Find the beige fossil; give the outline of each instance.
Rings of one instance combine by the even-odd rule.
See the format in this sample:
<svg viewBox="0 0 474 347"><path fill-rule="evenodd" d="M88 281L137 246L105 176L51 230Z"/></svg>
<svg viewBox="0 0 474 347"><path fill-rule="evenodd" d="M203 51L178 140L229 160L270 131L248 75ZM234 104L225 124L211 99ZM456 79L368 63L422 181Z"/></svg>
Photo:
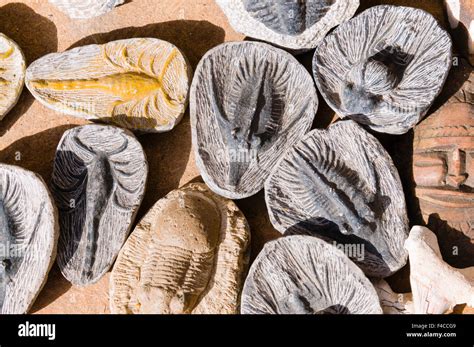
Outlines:
<svg viewBox="0 0 474 347"><path fill-rule="evenodd" d="M214 314L225 313L232 314L238 312L241 291L248 262L247 248L250 237L249 229L246 219L234 203L213 193L203 183L192 183L180 189L174 190L154 205L137 226L121 251L112 272L110 286L110 304L112 313L153 313L166 314L199 313Z"/></svg>

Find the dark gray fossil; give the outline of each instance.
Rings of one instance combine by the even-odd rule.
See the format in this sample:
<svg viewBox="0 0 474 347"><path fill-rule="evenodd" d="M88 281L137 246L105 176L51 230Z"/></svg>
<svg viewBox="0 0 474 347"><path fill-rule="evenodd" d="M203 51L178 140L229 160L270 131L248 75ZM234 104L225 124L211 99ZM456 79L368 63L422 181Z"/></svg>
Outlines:
<svg viewBox="0 0 474 347"><path fill-rule="evenodd" d="M277 230L291 234L313 234L346 247L352 246L364 252L350 256L369 276L386 277L405 265L407 256L402 244L408 235L408 222L404 196L398 173L388 154L377 140L352 120L336 122L326 130L314 130L308 134L286 154L265 185L265 196L271 221Z"/></svg>
<svg viewBox="0 0 474 347"><path fill-rule="evenodd" d="M370 8L337 28L318 45L313 60L313 71L318 88L326 101L341 117L349 117L377 131L395 134L401 134L406 132L422 119L441 90L451 66L451 39L447 33L430 14L420 9L384 5Z"/></svg>
<svg viewBox="0 0 474 347"><path fill-rule="evenodd" d="M142 147L132 134L125 130L113 126L85 125L65 132L57 148L52 179L52 190L59 212L61 233L58 250L58 264L64 276L74 284L85 285L97 282L111 266L127 237L144 194L148 167Z"/></svg>
<svg viewBox="0 0 474 347"><path fill-rule="evenodd" d="M242 296L241 312L245 314L381 314L382 312L377 294L373 286L360 269L342 252L335 247L317 238L306 236L287 236L271 242L267 243L252 265L245 283Z"/></svg>
<svg viewBox="0 0 474 347"><path fill-rule="evenodd" d="M55 259L57 242L59 231L56 209L46 185L40 177L31 172L15 166L0 164L0 314L26 314L45 283L50 269Z"/></svg>
<svg viewBox="0 0 474 347"><path fill-rule="evenodd" d="M216 0L228 18L234 29L250 37L269 42L282 47L297 51L304 51L314 48L322 40L329 30L352 17L359 5L359 0L309 0L287 1L261 0Z"/></svg>
<svg viewBox="0 0 474 347"><path fill-rule="evenodd" d="M266 44L251 42L239 42L220 45L207 53L198 65L191 88L190 103L193 145L195 149L196 161L204 180L214 192L229 198L242 198L250 196L259 191L279 157L303 135L309 130L316 112L318 103L316 92L311 76L307 72L290 54Z"/></svg>

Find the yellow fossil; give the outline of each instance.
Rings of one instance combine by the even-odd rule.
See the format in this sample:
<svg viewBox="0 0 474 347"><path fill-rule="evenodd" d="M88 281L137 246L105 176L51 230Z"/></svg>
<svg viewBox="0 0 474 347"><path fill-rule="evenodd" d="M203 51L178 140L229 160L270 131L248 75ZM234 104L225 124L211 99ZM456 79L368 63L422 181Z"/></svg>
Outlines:
<svg viewBox="0 0 474 347"><path fill-rule="evenodd" d="M0 53L0 59L6 59L10 57L13 53L14 51L14 47L12 46L10 46L8 50L4 52Z"/></svg>

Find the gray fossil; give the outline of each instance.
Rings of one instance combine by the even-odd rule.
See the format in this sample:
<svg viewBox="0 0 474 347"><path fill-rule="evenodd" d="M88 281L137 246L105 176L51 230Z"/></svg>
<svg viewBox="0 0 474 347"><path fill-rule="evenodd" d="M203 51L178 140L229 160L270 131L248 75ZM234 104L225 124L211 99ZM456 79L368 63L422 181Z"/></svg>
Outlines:
<svg viewBox="0 0 474 347"><path fill-rule="evenodd" d="M335 247L317 238L306 236L288 236L267 243L252 265L243 288L241 312L245 314L381 314L382 310L376 291L364 273L342 252Z"/></svg>
<svg viewBox="0 0 474 347"><path fill-rule="evenodd" d="M61 233L58 248L58 264L64 276L75 285L86 285L96 282L108 271L127 237L144 194L148 168L144 152L140 144L131 133L118 127L95 125L84 125L65 132L57 148L51 185L54 198L58 207Z"/></svg>
<svg viewBox="0 0 474 347"><path fill-rule="evenodd" d="M327 103L343 118L348 117L368 126L376 131L394 134L401 134L406 132L422 119L443 86L451 65L451 39L447 33L429 13L419 9L384 5L370 8L337 28L318 45L313 60L313 71L317 86Z"/></svg>
<svg viewBox="0 0 474 347"><path fill-rule="evenodd" d="M377 140L352 120L336 122L326 130L313 130L308 134L284 156L265 185L265 197L271 222L279 232L313 234L351 249L354 254L349 254L350 258L363 269L368 276L385 277L393 273L406 264L407 256L403 244L408 235L408 221L403 190L398 173L388 154Z"/></svg>
<svg viewBox="0 0 474 347"><path fill-rule="evenodd" d="M27 313L46 281L50 268L54 262L59 231L57 212L49 192L43 180L34 173L18 167L0 163L0 314L23 314Z"/></svg>
<svg viewBox="0 0 474 347"><path fill-rule="evenodd" d="M204 180L213 191L223 196L236 199L251 196L259 191L278 159L303 135L309 130L318 106L317 94L310 74L288 53L263 43L248 42L224 43L209 51L198 65L191 88L190 103L193 147L195 148L196 161Z"/></svg>
<svg viewBox="0 0 474 347"><path fill-rule="evenodd" d="M288 1L260 0L215 0L225 13L234 29L248 36L275 44L282 47L297 51L302 51L312 49L321 41L330 29L353 16L359 5L359 0L310 0Z"/></svg>

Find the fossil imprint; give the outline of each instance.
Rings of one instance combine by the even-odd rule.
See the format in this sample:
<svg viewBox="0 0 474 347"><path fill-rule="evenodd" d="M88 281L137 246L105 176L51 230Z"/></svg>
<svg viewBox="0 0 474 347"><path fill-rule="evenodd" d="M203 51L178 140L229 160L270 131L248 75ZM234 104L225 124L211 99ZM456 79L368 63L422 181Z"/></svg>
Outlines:
<svg viewBox="0 0 474 347"><path fill-rule="evenodd" d="M25 74L25 59L21 50L17 44L7 37L0 33L0 119L1 121L17 102L23 89Z"/></svg>
<svg viewBox="0 0 474 347"><path fill-rule="evenodd" d="M245 283L242 295L242 314L249 314L381 314L382 312L377 294L373 286L360 269L342 252L335 247L317 238L308 236L287 236L267 243L252 265Z"/></svg>
<svg viewBox="0 0 474 347"><path fill-rule="evenodd" d="M196 161L204 180L214 192L226 197L236 199L251 196L259 191L279 157L309 129L317 109L318 103L315 87L310 75L290 54L266 44L251 42L224 43L209 51L199 63L191 88L190 107L193 145L195 149Z"/></svg>
<svg viewBox="0 0 474 347"><path fill-rule="evenodd" d="M46 281L50 268L54 262L59 231L57 212L49 192L44 182L38 175L18 167L4 164L0 164L0 314L26 314Z"/></svg>
<svg viewBox="0 0 474 347"><path fill-rule="evenodd" d="M304 137L293 148L288 151L265 184L265 197L271 222L277 230L283 233L316 235L341 244L355 245L359 247L350 258L370 276L385 277L400 269L406 263L407 255L402 245L408 234L408 221L403 191L398 173L388 154L377 140L351 119L334 123L326 130L313 130Z"/></svg>
<svg viewBox="0 0 474 347"><path fill-rule="evenodd" d="M377 131L394 134L401 134L406 132L422 119L443 86L451 65L451 39L447 33L429 13L419 9L384 5L372 7L337 28L318 45L313 60L313 73L319 90L330 107L342 117L349 117Z"/></svg>
<svg viewBox="0 0 474 347"><path fill-rule="evenodd" d="M83 118L111 123L140 132L162 132L171 130L181 120L187 105L188 89L191 77L191 69L184 56L177 47L165 41L151 38L139 38L113 41L103 45L91 45L75 48L62 53L52 53L41 58L30 65L26 73L26 85L33 95L46 106L57 111Z"/></svg>
<svg viewBox="0 0 474 347"><path fill-rule="evenodd" d="M52 179L52 192L58 208L61 232L58 249L58 264L64 276L75 285L86 285L98 281L111 266L127 237L144 194L148 168L145 156L141 146L134 136L127 131L116 127L97 125L84 125L65 132L57 148Z"/></svg>
<svg viewBox="0 0 474 347"><path fill-rule="evenodd" d="M77 19L86 19L96 17L104 14L112 10L117 6L123 4L126 0L49 0L49 2L59 8L63 12L67 14L70 18Z"/></svg>
<svg viewBox="0 0 474 347"><path fill-rule="evenodd" d="M241 288L248 263L247 247L250 240L250 233L246 219L234 203L213 193L203 183L193 183L173 191L156 203L135 228L119 255L110 280L110 304L112 313L156 313L160 314L201 313L211 314L226 313L237 313L239 305Z"/></svg>

